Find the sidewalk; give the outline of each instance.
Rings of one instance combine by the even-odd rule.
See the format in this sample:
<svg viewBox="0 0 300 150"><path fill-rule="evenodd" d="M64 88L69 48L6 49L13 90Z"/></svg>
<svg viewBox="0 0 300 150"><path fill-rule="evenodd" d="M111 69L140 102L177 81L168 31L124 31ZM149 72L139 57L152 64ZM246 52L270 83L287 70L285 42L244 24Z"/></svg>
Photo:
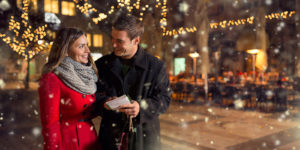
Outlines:
<svg viewBox="0 0 300 150"><path fill-rule="evenodd" d="M167 113L160 116L161 126L161 135L163 150L223 150L227 149L232 150L257 150L255 149L264 150L275 149L279 150L292 149L290 150L300 149L300 114L298 109L283 112L273 113L266 113L254 111L247 111L231 109L220 107L211 107L203 105L184 104L173 102Z"/></svg>
<svg viewBox="0 0 300 150"><path fill-rule="evenodd" d="M24 85L23 81L8 81L4 83L6 84L5 85L3 89L3 90L7 90L20 89L24 89ZM39 85L39 83L38 82L34 82L30 81L29 84L29 90L37 90L37 89Z"/></svg>

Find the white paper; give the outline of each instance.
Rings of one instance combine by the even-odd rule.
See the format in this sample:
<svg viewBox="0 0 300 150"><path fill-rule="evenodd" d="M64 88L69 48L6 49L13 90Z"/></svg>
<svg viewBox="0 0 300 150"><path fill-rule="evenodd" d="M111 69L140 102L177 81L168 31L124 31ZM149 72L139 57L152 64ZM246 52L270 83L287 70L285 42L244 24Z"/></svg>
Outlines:
<svg viewBox="0 0 300 150"><path fill-rule="evenodd" d="M125 95L118 97L110 101L106 102L106 104L110 109L114 110L118 108L120 106L126 104L130 104L130 102L127 96Z"/></svg>

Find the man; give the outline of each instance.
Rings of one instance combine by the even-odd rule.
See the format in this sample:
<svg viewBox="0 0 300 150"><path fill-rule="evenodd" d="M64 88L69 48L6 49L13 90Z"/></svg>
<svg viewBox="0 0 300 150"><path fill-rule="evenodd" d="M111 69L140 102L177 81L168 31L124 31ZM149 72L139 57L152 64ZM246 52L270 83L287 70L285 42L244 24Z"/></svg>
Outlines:
<svg viewBox="0 0 300 150"><path fill-rule="evenodd" d="M120 15L117 20L113 23L112 32L112 39L113 53L105 56L96 61L96 64L99 71L98 93L102 93L107 97L112 97L126 95L132 100L131 104L120 106L117 111L110 110L103 101L100 107L101 107L102 119L100 128L99 139L104 150L116 150L123 142L122 149L139 150L161 150L160 133L159 114L164 113L170 105L170 95L171 91L165 65L162 61L142 50L139 45L144 29L142 24L136 17L127 15ZM133 127L133 132L128 131L130 119L132 117ZM108 101L112 99L110 98L105 100Z"/></svg>

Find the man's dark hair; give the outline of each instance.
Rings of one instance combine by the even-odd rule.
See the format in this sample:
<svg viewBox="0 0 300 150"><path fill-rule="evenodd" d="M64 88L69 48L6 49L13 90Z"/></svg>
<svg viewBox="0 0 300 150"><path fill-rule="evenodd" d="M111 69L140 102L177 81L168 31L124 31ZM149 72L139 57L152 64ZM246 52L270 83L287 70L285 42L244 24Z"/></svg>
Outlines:
<svg viewBox="0 0 300 150"><path fill-rule="evenodd" d="M113 29L124 31L127 31L128 35L131 40L135 38L136 37L140 36L141 37L144 31L143 23L136 17L132 15L125 14L121 14L123 15L118 16L116 20L114 21L112 25Z"/></svg>

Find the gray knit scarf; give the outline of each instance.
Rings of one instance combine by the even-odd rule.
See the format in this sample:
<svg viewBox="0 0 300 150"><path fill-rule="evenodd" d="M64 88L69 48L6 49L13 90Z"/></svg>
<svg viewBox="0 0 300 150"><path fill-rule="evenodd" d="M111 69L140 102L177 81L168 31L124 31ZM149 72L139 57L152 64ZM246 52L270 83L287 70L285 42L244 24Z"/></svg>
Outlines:
<svg viewBox="0 0 300 150"><path fill-rule="evenodd" d="M67 86L76 91L83 94L94 94L96 91L96 86L97 76L91 65L87 66L75 61L71 58L69 57L65 57L65 58L55 70L55 74L59 75L58 76Z"/></svg>

